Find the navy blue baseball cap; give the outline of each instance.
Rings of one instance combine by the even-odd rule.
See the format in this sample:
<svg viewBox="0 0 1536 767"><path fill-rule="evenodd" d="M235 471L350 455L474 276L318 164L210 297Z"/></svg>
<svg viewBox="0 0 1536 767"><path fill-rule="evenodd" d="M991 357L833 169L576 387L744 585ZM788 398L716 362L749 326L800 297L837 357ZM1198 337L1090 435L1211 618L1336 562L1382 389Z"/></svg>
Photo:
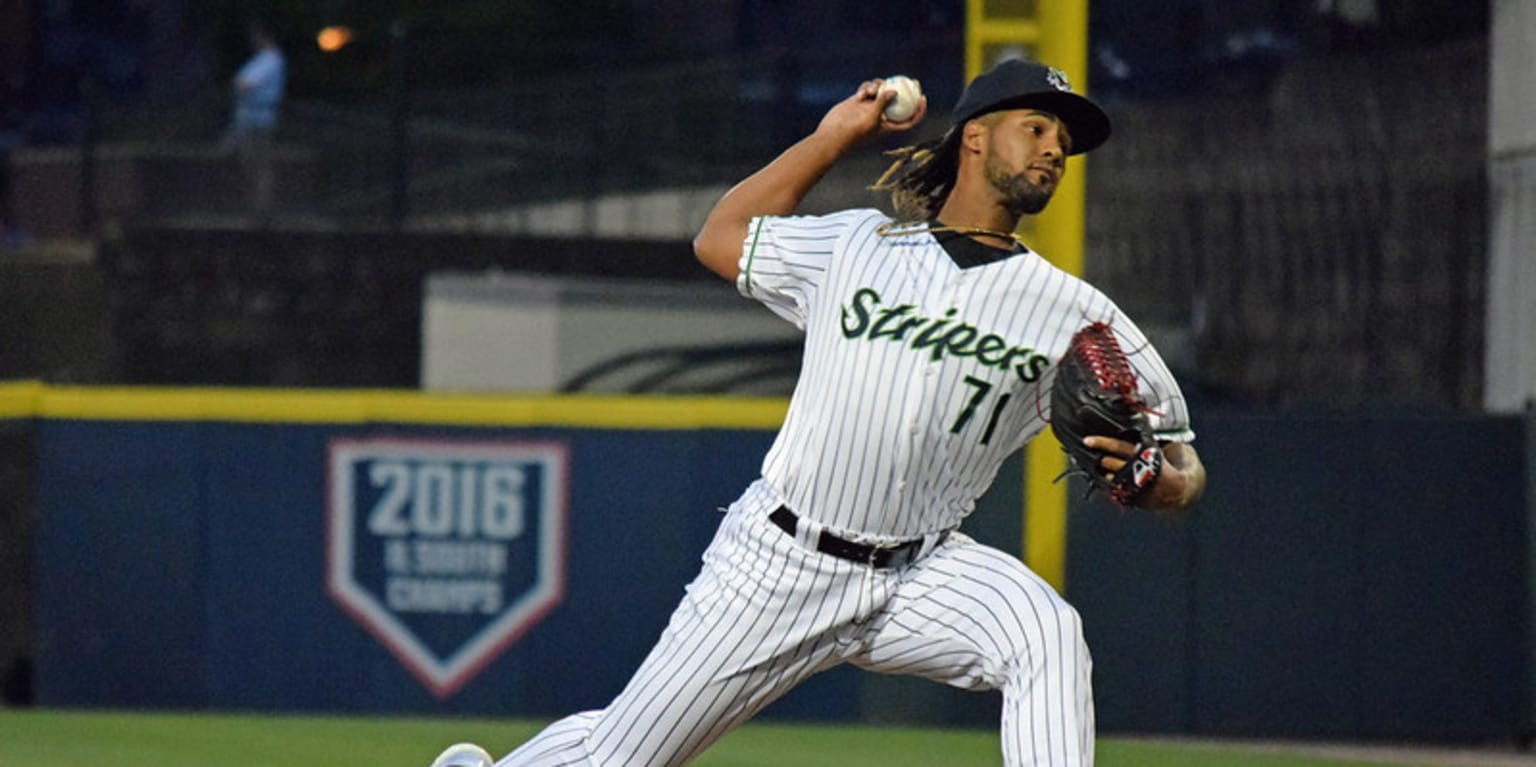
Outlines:
<svg viewBox="0 0 1536 767"><path fill-rule="evenodd" d="M1073 91L1066 75L1060 70L1034 61L1022 59L1008 59L979 75L966 87L955 107L953 114L956 126L991 112L1009 109L1036 109L1053 114L1065 124L1072 138L1071 154L1085 153L1103 144L1111 134L1111 124L1107 115L1097 104Z"/></svg>

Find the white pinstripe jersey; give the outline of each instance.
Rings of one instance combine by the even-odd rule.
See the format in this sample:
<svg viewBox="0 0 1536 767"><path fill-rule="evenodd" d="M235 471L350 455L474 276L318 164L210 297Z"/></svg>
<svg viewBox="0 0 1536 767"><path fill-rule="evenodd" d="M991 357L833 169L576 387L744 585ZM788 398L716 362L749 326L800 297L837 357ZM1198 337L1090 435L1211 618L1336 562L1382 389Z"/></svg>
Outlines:
<svg viewBox="0 0 1536 767"><path fill-rule="evenodd" d="M1175 378L1139 329L1098 289L1029 252L971 268L960 269L928 231L884 236L875 230L892 219L876 209L857 209L824 216L761 217L753 220L744 243L738 289L806 331L802 367L784 424L762 465L763 476L794 511L852 539L878 543L906 540L958 526L992 482L1001 463L1047 426L1053 364L1065 351L1074 332L1091 321L1108 321L1131 360L1144 399L1157 413L1152 426L1162 440L1193 441L1186 404Z"/></svg>

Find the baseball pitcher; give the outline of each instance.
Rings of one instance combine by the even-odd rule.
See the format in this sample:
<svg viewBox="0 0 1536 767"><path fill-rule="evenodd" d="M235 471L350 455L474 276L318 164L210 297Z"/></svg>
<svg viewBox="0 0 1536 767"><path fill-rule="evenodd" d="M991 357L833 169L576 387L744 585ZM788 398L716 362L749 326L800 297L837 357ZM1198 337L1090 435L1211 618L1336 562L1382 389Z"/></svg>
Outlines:
<svg viewBox="0 0 1536 767"><path fill-rule="evenodd" d="M1183 509L1200 496L1206 479L1179 384L1137 326L1101 291L1049 263L1014 235L1020 218L1043 210L1068 168L1067 157L1099 147L1110 135L1110 120L1096 104L1072 91L1062 72L1032 61L1010 60L984 73L966 87L943 137L901 150L877 187L890 190L897 216L862 208L820 216L793 215L804 197L839 159L872 139L916 126L927 115L926 99L898 123L885 110L900 94L871 79L828 111L814 132L724 194L693 243L700 262L805 332L802 370L784 423L755 480L729 507L697 574L649 656L609 706L558 720L496 765L676 765L685 763L811 675L846 662L879 673L915 675L960 688L1002 691L1001 751L1005 765L1091 766L1095 739L1090 657L1075 609L1015 556L978 543L958 529L1003 464L1056 418L1076 466L1117 503L1146 508ZM488 764L484 751L462 744L443 753L438 765Z"/></svg>

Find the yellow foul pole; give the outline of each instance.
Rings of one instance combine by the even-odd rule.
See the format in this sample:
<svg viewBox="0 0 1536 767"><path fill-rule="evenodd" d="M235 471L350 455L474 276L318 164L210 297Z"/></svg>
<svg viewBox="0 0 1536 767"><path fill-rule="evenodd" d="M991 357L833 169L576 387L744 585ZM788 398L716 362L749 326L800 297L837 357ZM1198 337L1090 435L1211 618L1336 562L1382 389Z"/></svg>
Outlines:
<svg viewBox="0 0 1536 767"><path fill-rule="evenodd" d="M1009 57L1028 56L1066 72L1076 92L1086 92L1088 15L1087 0L967 0L966 59L967 81L999 61ZM1025 479L1024 562L1059 590L1065 586L1067 486L1053 481L1066 467L1065 457L1053 437L1042 434L1025 451ZM1079 276L1083 271L1084 207L1084 158L1070 159L1067 174L1044 213L1020 226L1033 248L1064 270Z"/></svg>

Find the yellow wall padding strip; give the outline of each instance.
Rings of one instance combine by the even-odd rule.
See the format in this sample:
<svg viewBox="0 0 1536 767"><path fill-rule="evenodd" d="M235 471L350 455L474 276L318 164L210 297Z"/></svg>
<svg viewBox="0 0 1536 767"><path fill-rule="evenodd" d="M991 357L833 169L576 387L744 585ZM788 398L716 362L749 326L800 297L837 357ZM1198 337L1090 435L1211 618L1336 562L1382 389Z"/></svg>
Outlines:
<svg viewBox="0 0 1536 767"><path fill-rule="evenodd" d="M55 386L32 382L0 384L0 417L93 420L157 421L196 421L346 424L380 422L481 426L539 426L615 429L777 429L788 409L784 398L577 395L519 395L464 393L433 393L398 390L333 390Z"/></svg>

